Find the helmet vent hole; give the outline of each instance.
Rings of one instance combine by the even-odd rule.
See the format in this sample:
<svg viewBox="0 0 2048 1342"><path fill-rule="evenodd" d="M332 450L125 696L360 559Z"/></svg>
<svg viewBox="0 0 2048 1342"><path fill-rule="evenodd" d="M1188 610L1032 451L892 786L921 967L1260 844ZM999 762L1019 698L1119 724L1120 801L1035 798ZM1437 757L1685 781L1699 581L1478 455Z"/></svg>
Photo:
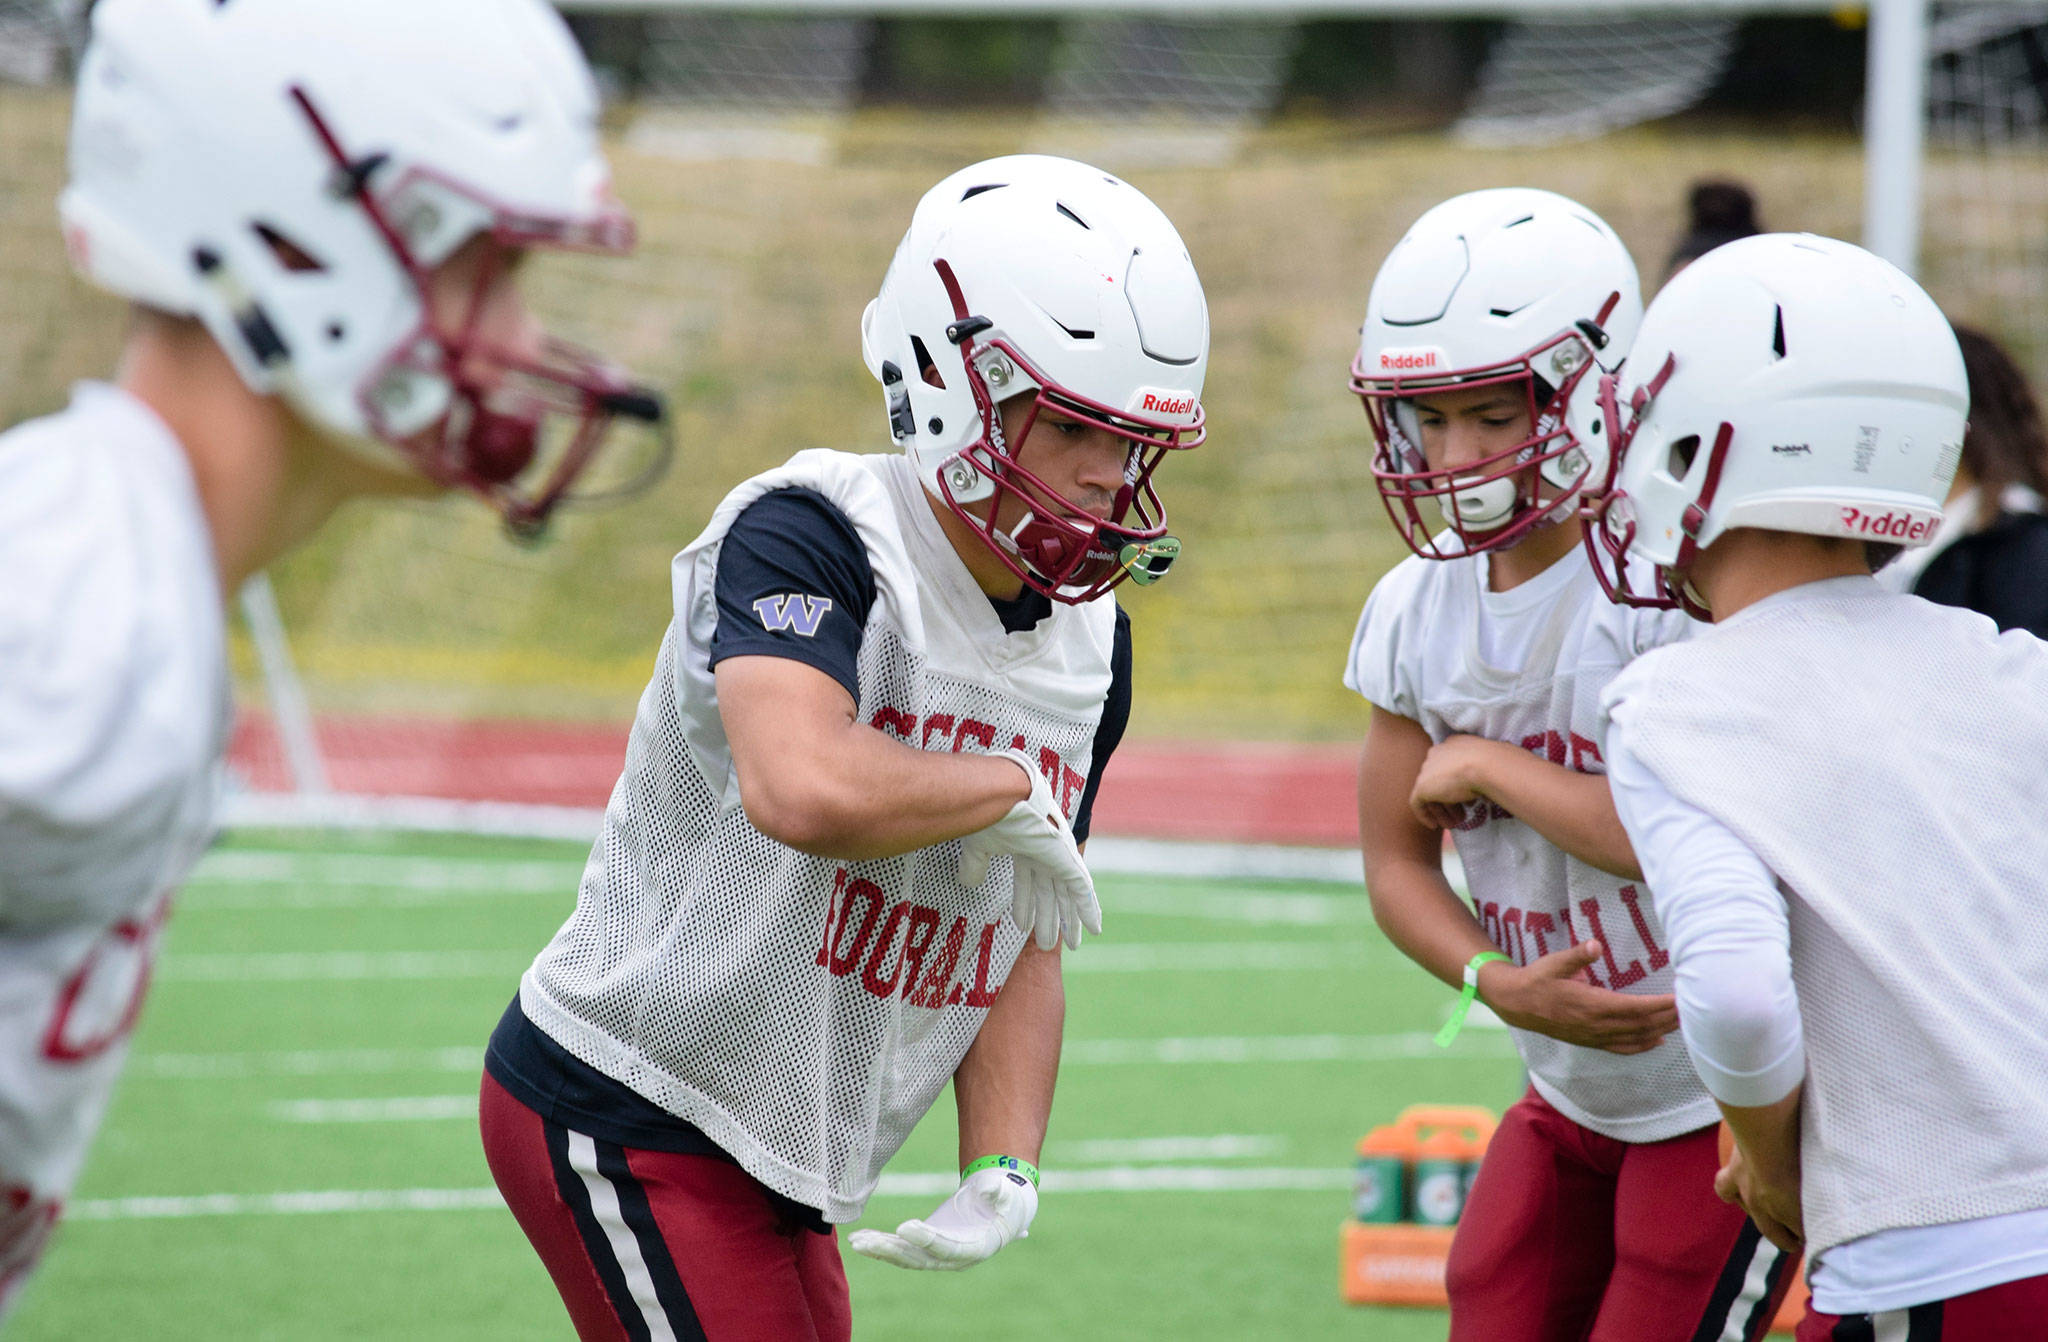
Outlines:
<svg viewBox="0 0 2048 1342"><path fill-rule="evenodd" d="M991 183L971 187L964 191L961 197L963 202L980 194L1000 189L1005 183Z"/></svg>
<svg viewBox="0 0 2048 1342"><path fill-rule="evenodd" d="M1090 225L1066 205L1062 203L1056 203L1056 209L1059 214L1065 216L1085 230L1090 229Z"/></svg>
<svg viewBox="0 0 2048 1342"><path fill-rule="evenodd" d="M1776 357L1781 359L1785 357L1787 351L1785 335L1783 309L1781 305L1776 308L1773 341L1773 350Z"/></svg>
<svg viewBox="0 0 2048 1342"><path fill-rule="evenodd" d="M325 264L304 248L264 221L256 221L251 224L252 230L284 269L292 273L313 273L326 271Z"/></svg>
<svg viewBox="0 0 2048 1342"><path fill-rule="evenodd" d="M1687 435L1671 443L1669 447L1668 471L1674 479L1683 479L1690 469L1697 453L1701 441L1699 435Z"/></svg>
<svg viewBox="0 0 2048 1342"><path fill-rule="evenodd" d="M911 344L921 378L925 383L941 390L945 389L946 385L920 336L913 334L911 338Z"/></svg>

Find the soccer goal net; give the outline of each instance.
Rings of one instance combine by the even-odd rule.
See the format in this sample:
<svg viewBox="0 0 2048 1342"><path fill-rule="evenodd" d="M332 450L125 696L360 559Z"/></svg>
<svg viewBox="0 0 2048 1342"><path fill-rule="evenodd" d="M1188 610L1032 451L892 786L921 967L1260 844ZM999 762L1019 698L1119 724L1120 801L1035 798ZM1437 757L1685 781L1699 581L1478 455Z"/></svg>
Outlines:
<svg viewBox="0 0 2048 1342"><path fill-rule="evenodd" d="M954 27L912 33L902 4L815 0L761 12L736 3L569 0L572 22L603 77L617 186L642 226L633 258L545 257L529 268L533 305L562 335L605 349L669 392L677 411L678 464L651 494L610 512L570 513L540 546L516 546L469 501L355 505L245 597L234 649L243 710L234 756L247 814L320 816L390 797L492 803L498 809L418 811L438 823L583 826L615 780L631 715L669 615L668 564L731 485L805 447L883 448L881 400L859 360L858 319L922 190L961 162L1017 149L1072 153L1133 178L1175 218L1203 275L1212 312L1211 441L1159 477L1188 554L1169 582L1128 597L1139 634L1133 738L1335 742L1356 738L1363 710L1337 683L1352 624L1370 583L1405 553L1385 523L1369 473L1364 417L1343 383L1371 275L1408 222L1438 199L1485 184L1540 184L1580 198L1614 222L1655 287L1695 178L1736 175L1755 189L1766 225L1864 237L1865 143L1843 129L1790 133L1736 116L1635 127L1685 110L1720 85L1747 21L1764 12L1829 13L1822 3L1668 5L1497 3L1486 28L1451 115L1430 127L1308 109L1288 97L1340 16L1373 16L1392 45L1474 8L1422 2L1038 5L1029 12L958 0ZM1924 278L1953 312L2002 332L2048 374L2048 146L2042 145L2048 16L2035 5L1939 5L1925 31ZM0 0L0 418L10 422L62 405L69 382L110 369L124 313L69 277L51 207L63 179L73 7L36 0ZM1007 91L907 104L890 96L890 72L940 80L969 58Z"/></svg>

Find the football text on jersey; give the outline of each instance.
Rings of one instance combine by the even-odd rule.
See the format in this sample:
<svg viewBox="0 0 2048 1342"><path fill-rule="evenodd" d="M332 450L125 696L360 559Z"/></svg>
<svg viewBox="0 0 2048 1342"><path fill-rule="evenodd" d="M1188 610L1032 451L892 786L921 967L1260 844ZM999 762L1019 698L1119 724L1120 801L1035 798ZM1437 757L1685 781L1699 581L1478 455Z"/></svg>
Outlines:
<svg viewBox="0 0 2048 1342"><path fill-rule="evenodd" d="M957 915L941 937L942 913L909 900L890 901L882 888L840 867L835 874L824 931L815 963L841 979L856 974L861 987L878 998L903 997L911 1006L934 1008L963 1004L976 1010L992 1006L1002 985L989 982L999 923L981 924L972 951L968 951L969 923Z"/></svg>

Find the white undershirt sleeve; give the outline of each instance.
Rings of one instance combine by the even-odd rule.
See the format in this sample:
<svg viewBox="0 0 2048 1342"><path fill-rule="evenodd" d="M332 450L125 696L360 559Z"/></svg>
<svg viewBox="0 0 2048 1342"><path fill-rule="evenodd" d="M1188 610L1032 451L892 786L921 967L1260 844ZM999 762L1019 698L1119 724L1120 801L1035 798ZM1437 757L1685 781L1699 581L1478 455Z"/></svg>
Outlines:
<svg viewBox="0 0 2048 1342"><path fill-rule="evenodd" d="M1711 815L1675 798L1628 748L1626 726L1617 719L1609 733L1607 767L1614 801L1652 894L1675 961L1675 989L1683 1039L1704 1085L1719 1101L1741 1107L1763 1106L1784 1098L1804 1077L1803 1034L1790 966L1788 912L1772 873L1748 846Z"/></svg>

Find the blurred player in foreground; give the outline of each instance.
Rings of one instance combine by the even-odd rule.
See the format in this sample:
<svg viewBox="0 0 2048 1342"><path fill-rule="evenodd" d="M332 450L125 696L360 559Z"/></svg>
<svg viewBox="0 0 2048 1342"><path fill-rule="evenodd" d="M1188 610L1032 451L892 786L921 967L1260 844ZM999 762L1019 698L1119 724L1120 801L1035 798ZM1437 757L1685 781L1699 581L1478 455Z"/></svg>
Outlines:
<svg viewBox="0 0 2048 1342"><path fill-rule="evenodd" d="M1607 409L1620 472L1588 536L1609 589L1629 604L1683 605L1715 623L1686 644L1649 653L1611 684L1609 762L1617 804L1671 934L1684 1041L1734 1134L1736 1153L1716 1182L1783 1246L1807 1248L1813 1301L1800 1341L2014 1342L2048 1335L2048 839L2037 813L2048 769L2048 646L1981 616L1883 590L1870 573L1898 545L1924 544L1939 522L1968 412L1963 361L1942 313L1904 273L1853 245L1805 235L1761 235L1703 256L1657 298Z"/></svg>
<svg viewBox="0 0 2048 1342"><path fill-rule="evenodd" d="M1453 1339L1647 1342L1760 1337L1791 1270L1740 1213L1713 1197L1716 1110L1679 1050L1658 1047L1676 1024L1666 943L1603 778L1601 691L1638 653L1688 634L1684 616L1619 610L1605 601L1580 542L1579 490L1604 479L1607 460L1595 391L1628 354L1641 311L1636 268L1617 236L1587 209L1549 192L1504 188L1461 195L1424 214L1389 256L1373 286L1352 386L1365 400L1376 444L1374 472L1394 523L1415 552L1374 588L1357 630L1345 682L1375 706L1360 765L1360 820L1368 886L1379 927L1419 965L1488 1004L1509 1027L1531 1080L1493 1138L1451 1248L1448 1281ZM1470 883L1471 907L1446 883L1441 862L1443 831L1450 830ZM1445 528L1429 536L1422 505L1441 510Z"/></svg>
<svg viewBox="0 0 2048 1342"><path fill-rule="evenodd" d="M653 417L656 402L600 363L544 345L513 284L513 267L526 248L567 245L623 250L632 230L607 193L593 81L558 18L538 0L237 0L103 0L79 79L62 220L77 269L135 306L114 383L80 385L69 408L0 439L0 1062L0 1311L32 1268L74 1182L123 1062L171 895L211 839L230 714L223 599L354 496L468 485L526 529L539 525L618 411ZM536 494L515 487L553 421L565 421L566 453Z"/></svg>
<svg viewBox="0 0 2048 1342"><path fill-rule="evenodd" d="M807 452L735 489L672 567L675 608L573 915L527 973L488 1050L481 1123L493 1173L587 1340L651 1336L846 1340L851 1307L833 1226L858 1219L884 1167L951 1079L958 1103L961 1187L927 1218L852 1235L854 1249L909 1268L964 1269L1024 1236L1037 1209L1037 1161L1051 1103L1065 1010L1058 948L1100 928L1093 885L1079 852L1098 778L1129 716L1129 630L1109 590L1126 577L1153 582L1178 551L1151 479L1165 455L1200 444L1208 331L1205 299L1183 244L1164 215L1130 185L1069 160L1024 155L956 172L923 197L861 331L898 453Z"/></svg>

